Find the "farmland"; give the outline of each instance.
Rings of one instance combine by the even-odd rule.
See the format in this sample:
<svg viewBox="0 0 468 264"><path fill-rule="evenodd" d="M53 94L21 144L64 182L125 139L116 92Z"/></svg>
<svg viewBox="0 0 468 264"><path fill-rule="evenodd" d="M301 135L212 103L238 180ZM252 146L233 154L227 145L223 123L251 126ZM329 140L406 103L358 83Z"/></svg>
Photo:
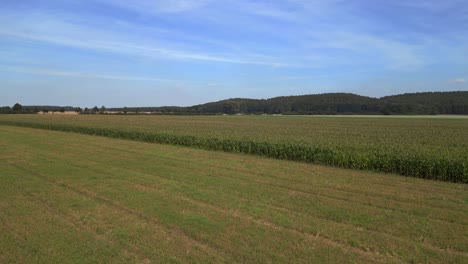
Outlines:
<svg viewBox="0 0 468 264"><path fill-rule="evenodd" d="M464 117L393 117L389 118L375 117L332 117L288 116L119 116L85 115L74 116L2 115L0 119L0 123L108 136L112 137L189 146L207 149L253 154L282 159L303 161L340 167L396 173L408 176L457 182L468 182L468 119Z"/></svg>
<svg viewBox="0 0 468 264"><path fill-rule="evenodd" d="M432 181L389 174L329 167L241 154L216 152L189 148L19 127L0 125L0 263L78 262L83 263L109 262L118 263L140 262L144 263L177 262L241 262L245 263L272 262L316 262L397 263L401 262L464 263L468 261L468 188L466 184ZM92 117L93 126L108 117ZM144 129L152 131L158 126L156 121ZM156 119L169 124L168 118Z"/></svg>

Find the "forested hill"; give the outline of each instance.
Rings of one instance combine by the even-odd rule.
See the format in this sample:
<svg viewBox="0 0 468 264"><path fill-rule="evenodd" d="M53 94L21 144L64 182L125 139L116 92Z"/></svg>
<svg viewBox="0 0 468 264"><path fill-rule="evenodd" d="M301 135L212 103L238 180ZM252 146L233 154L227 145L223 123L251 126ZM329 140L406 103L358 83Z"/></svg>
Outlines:
<svg viewBox="0 0 468 264"><path fill-rule="evenodd" d="M180 113L185 112L193 113L212 114L220 113L231 114L331 114L468 114L468 92L427 92L423 93L404 94L379 98L374 98L347 93L334 93L310 95L276 97L269 99L252 99L236 98L187 107L167 107L144 109L139 110Z"/></svg>
<svg viewBox="0 0 468 264"><path fill-rule="evenodd" d="M187 107L168 106L160 107L149 107L102 108L84 109L82 113L102 113L112 111L116 111L124 113L141 113L145 112L181 114L428 114L468 114L468 91L458 91L456 92L437 92L411 93L375 98L348 93L334 93L293 96L286 96L264 99L236 98ZM23 111L27 110L42 111L41 107L24 106ZM10 113L15 112L9 107L0 108L0 113ZM48 106L49 111L61 108L65 108ZM74 109L71 107L66 107L65 110Z"/></svg>
<svg viewBox="0 0 468 264"><path fill-rule="evenodd" d="M199 112L215 113L219 112L232 114L237 113L255 113L278 114L321 114L344 113L350 113L366 111L367 112L379 112L378 99L351 94L339 93L331 94L308 95L296 96L288 96L257 100L251 99L230 99L191 107L194 111Z"/></svg>
<svg viewBox="0 0 468 264"><path fill-rule="evenodd" d="M404 94L384 97L380 99L385 106L384 111L388 111L394 113L402 113L411 112L420 113L453 114L468 114L468 92L446 92L424 93L418 93Z"/></svg>

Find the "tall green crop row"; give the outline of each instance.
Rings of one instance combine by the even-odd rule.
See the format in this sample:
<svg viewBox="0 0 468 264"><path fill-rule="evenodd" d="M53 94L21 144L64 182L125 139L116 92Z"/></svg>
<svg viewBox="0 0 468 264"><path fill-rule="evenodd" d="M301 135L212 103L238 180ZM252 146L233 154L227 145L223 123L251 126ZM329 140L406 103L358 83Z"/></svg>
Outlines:
<svg viewBox="0 0 468 264"><path fill-rule="evenodd" d="M468 183L468 159L450 159L442 157L413 154L397 153L390 151L371 151L358 153L345 149L334 147L293 143L281 143L263 142L251 140L245 140L210 138L162 133L157 133L137 131L130 131L108 128L97 128L55 124L32 123L8 121L0 121L0 124L19 126L85 134L140 141L179 145L211 150L252 154L273 158L323 164L346 168L378 171L398 174L415 177L445 181Z"/></svg>

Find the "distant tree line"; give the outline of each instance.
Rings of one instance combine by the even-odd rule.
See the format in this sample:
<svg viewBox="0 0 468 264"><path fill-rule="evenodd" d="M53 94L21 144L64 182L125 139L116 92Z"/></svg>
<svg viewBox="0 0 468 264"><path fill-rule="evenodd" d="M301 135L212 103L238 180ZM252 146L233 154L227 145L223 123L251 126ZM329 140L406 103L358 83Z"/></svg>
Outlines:
<svg viewBox="0 0 468 264"><path fill-rule="evenodd" d="M79 107L63 106L22 106L21 104L17 103L10 107L8 106L0 107L0 114L32 114L41 112L45 113L54 112L59 112L63 113L67 111L72 111L81 112L81 108Z"/></svg>
<svg viewBox="0 0 468 264"><path fill-rule="evenodd" d="M50 106L23 106L16 104L12 107L0 107L0 114L49 112L54 111L75 111L82 114L106 114L110 113L121 114L141 114L145 113L182 115L191 114L282 114L286 115L331 114L371 114L400 115L463 114L468 114L468 92L458 91L460 92L430 92L405 94L375 98L348 93L334 93L310 95L276 97L269 99L258 99L236 98L187 107L168 106L158 107L129 107L115 108L97 107L89 108Z"/></svg>
<svg viewBox="0 0 468 264"><path fill-rule="evenodd" d="M173 106L159 107L117 108L111 108L108 110L124 113L130 113L147 112L167 114L287 114L303 115L312 114L383 114L387 115L396 114L400 115L407 114L423 115L438 114L468 114L468 92L428 92L424 93L405 94L378 98L374 98L347 93L333 93L313 95L291 96L277 97L269 99L256 99L236 98L187 107L177 107Z"/></svg>
<svg viewBox="0 0 468 264"><path fill-rule="evenodd" d="M92 108L87 108L87 107L80 111L80 114L105 114L108 112L106 112L107 110L105 106L103 106L100 108L99 108L96 106Z"/></svg>

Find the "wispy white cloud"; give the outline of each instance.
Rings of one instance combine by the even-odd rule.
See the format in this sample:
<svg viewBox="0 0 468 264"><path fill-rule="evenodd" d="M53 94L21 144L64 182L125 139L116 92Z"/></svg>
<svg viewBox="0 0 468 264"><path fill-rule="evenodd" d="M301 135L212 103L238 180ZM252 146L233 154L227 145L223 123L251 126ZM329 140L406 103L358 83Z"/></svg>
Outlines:
<svg viewBox="0 0 468 264"><path fill-rule="evenodd" d="M467 80L464 78L457 78L455 79L449 80L449 83L459 83L459 84L463 83L467 83Z"/></svg>
<svg viewBox="0 0 468 264"><path fill-rule="evenodd" d="M427 61L421 50L425 48L426 43L418 45L414 44L410 44L395 40L371 35L363 32L338 32L321 33L311 32L310 35L311 43L310 47L318 49L333 49L340 50L352 57L359 57L359 62L378 64L388 69L399 70L412 70L420 68L426 65ZM351 60L347 60L347 63L358 63L355 59ZM341 59L343 63L347 59ZM341 63L335 61L334 64Z"/></svg>
<svg viewBox="0 0 468 264"><path fill-rule="evenodd" d="M219 8L220 6L218 1L208 0L159 0L155 1L147 0L136 0L132 1L122 0L93 0L99 3L103 3L107 5L150 15L156 15L159 13L175 13L199 11L201 9L205 9L209 11L213 11L213 7ZM284 7L284 2L266 1L233 0L232 0L225 0L221 3L227 9L250 15L255 15L280 19L294 20L297 19L296 13L286 11L281 7Z"/></svg>
<svg viewBox="0 0 468 264"><path fill-rule="evenodd" d="M357 83L379 74L396 76L397 80L405 74L407 79L427 77L412 77L421 72L434 72L437 67L466 67L467 55L466 23L452 23L460 20L467 7L458 8L465 0L441 1L437 0L393 1L380 1L376 3L366 0L347 1L341 0L258 0L254 1L244 0L202 1L190 0L82 0L71 8L63 1L47 0L30 6L13 4L14 8L0 8L0 25L7 25L0 28L0 46L4 44L8 52L1 53L0 60L2 64L21 66L32 74L92 78L145 80L145 72L156 72L158 76L183 76L200 85L200 89L210 87L211 76L216 75L215 82L222 83L223 90L238 85L267 90L294 83L299 87L305 87L314 82L325 84L332 90L351 82ZM32 58L44 63L44 70L37 64L21 61L17 58ZM452 76L437 73L439 83L447 83ZM452 14L456 19L452 19L438 15L439 10ZM385 80L369 87L373 89L383 83L388 85L391 81ZM80 71L95 71L110 74L88 74ZM453 83L462 83L466 79L460 78ZM119 76L120 72L127 72L128 76ZM433 25L437 26L441 33L433 29ZM50 54L57 55L48 60ZM72 69L78 72L68 71L62 69ZM436 77L428 76L433 82Z"/></svg>
<svg viewBox="0 0 468 264"><path fill-rule="evenodd" d="M442 12L446 10L455 6L459 6L460 4L467 3L463 0L453 0L449 1L431 0L415 0L411 1L392 1L392 4L395 5L409 8L413 8L427 11L432 12Z"/></svg>
<svg viewBox="0 0 468 264"><path fill-rule="evenodd" d="M134 76L116 75L108 74L90 73L71 71L63 71L52 69L44 69L26 68L20 67L0 66L0 71L23 73L37 75L53 76L64 77L76 77L81 78L102 79L121 80L132 81L140 81L163 82L177 83L184 82L181 80L168 79L162 78L142 77Z"/></svg>
<svg viewBox="0 0 468 264"><path fill-rule="evenodd" d="M37 19L42 22L35 24L31 23L33 19L22 24L18 22L15 29L0 28L0 35L62 45L77 48L97 50L116 53L121 53L140 56L146 58L160 58L184 60L189 60L237 64L246 64L276 67L284 67L288 65L278 61L271 57L261 54L257 54L249 52L240 52L232 53L224 51L216 53L201 51L197 51L197 49L204 49L193 44L189 47L183 47L177 48L180 44L175 42L161 43L162 41L139 37L141 34L133 35L131 31L122 38L120 33L115 33L111 30L101 29L95 29L75 21L63 21L56 17L45 16L38 16ZM6 24L17 18L13 16L8 19ZM205 42L209 41L202 38L197 39ZM214 44L219 44L215 40ZM185 42L183 46L188 46ZM173 46L170 48L165 46Z"/></svg>
<svg viewBox="0 0 468 264"><path fill-rule="evenodd" d="M301 17L298 13L293 10L287 11L289 10L284 10L284 6L278 5L270 1L266 2L258 1L252 1L234 0L229 2L232 7L245 14L258 16L265 17L282 20L297 21L301 19Z"/></svg>
<svg viewBox="0 0 468 264"><path fill-rule="evenodd" d="M185 12L202 7L212 0L159 0L155 1L141 0L135 0L131 1L123 0L95 0L95 1L111 5L144 13L174 13Z"/></svg>
<svg viewBox="0 0 468 264"><path fill-rule="evenodd" d="M258 35L245 38L241 35L236 37L236 42L218 36L180 32L173 28L158 28L146 23L139 24L121 20L118 27L113 27L103 19L98 25L89 24L86 19L67 14L42 15L32 14L17 16L9 15L0 20L4 24L14 24L14 28L0 28L1 35L57 44L71 47L130 55L153 59L189 60L193 61L274 67L294 67L327 68L332 65L340 67L360 63L364 66L370 62L383 68L397 70L412 70L421 68L428 64L426 52L435 46L427 43L409 43L402 38L374 34L361 27L348 28L344 25L331 24L329 17L339 17L347 7L340 0L316 1L289 0L284 2L266 1L251 2L243 0L223 2L222 8L216 9L221 4L211 1L191 1L187 0L161 1L129 1L93 0L128 9L150 14L157 10L165 10L169 12L182 12L192 10L200 11L194 18L207 22L214 18L224 23L222 28L239 30L244 27L246 33ZM263 21L250 18L246 23L232 18L239 14L244 14L298 22L295 26L275 28ZM324 53L323 49L341 49L345 55L331 52Z"/></svg>

